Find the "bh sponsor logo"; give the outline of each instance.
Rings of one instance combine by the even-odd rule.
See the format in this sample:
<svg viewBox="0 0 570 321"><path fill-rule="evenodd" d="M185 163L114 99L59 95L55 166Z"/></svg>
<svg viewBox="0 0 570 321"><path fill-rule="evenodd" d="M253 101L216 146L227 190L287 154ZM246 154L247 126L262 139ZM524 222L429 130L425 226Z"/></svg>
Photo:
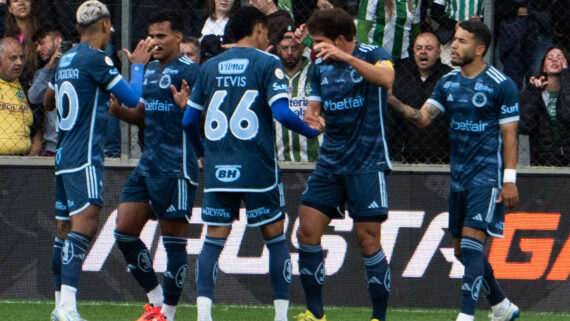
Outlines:
<svg viewBox="0 0 570 321"><path fill-rule="evenodd" d="M241 168L241 165L217 165L215 175L218 180L222 182L226 182L227 183L236 181L241 175L239 168Z"/></svg>

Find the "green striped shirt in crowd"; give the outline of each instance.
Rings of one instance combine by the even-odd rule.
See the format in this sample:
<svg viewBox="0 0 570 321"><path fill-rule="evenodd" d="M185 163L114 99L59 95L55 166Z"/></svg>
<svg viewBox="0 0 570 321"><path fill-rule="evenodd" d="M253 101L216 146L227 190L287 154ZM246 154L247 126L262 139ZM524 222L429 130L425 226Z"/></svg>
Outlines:
<svg viewBox="0 0 570 321"><path fill-rule="evenodd" d="M484 6L484 0L435 0L434 2L438 4L446 7L446 13L448 17L454 20L459 21L469 20L471 16L478 16L482 17L484 12L483 10Z"/></svg>
<svg viewBox="0 0 570 321"><path fill-rule="evenodd" d="M357 40L363 43L377 45L389 52L394 60L402 59L409 57L408 48L410 44L410 35L413 25L420 23L420 10L421 4L419 0L363 0L360 2L357 22ZM393 3L391 12L386 12L385 7L385 2L391 2Z"/></svg>
<svg viewBox="0 0 570 321"><path fill-rule="evenodd" d="M281 161L307 162L316 162L320 145L322 138L322 134L316 138L310 139L289 130L276 121L276 144L278 160ZM285 74L288 83L289 97L289 108L302 119L307 108L309 95L308 92L310 81L310 72L313 66L313 62L303 55L303 64L295 74L291 76Z"/></svg>
<svg viewBox="0 0 570 321"><path fill-rule="evenodd" d="M279 0L277 6L279 10L283 10L289 13L290 16L293 21L294 21L293 11L292 6L291 0Z"/></svg>

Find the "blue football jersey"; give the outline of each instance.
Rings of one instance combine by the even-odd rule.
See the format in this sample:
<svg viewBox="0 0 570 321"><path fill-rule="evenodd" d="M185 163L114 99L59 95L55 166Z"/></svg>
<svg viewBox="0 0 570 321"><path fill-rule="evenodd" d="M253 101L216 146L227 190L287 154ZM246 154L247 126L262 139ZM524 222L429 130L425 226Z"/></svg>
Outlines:
<svg viewBox="0 0 570 321"><path fill-rule="evenodd" d="M334 61L328 62L317 60L311 74L310 95L309 100L321 102L325 118L326 128L317 163L317 168L326 172L341 174L351 174L373 172L380 170L391 170L391 166L385 134L384 120L386 115L386 105L387 89L370 84L351 66L347 63ZM374 65L379 64L392 65L390 56L384 49L374 46L357 43L352 55Z"/></svg>
<svg viewBox="0 0 570 321"><path fill-rule="evenodd" d="M518 90L513 81L495 68L488 65L481 73L471 79L462 77L460 70L454 70L441 78L427 102L437 107L447 115L450 122L449 135L450 139L451 187L453 191L462 191L472 187L501 187L503 166L502 159L502 138L499 125L519 121Z"/></svg>
<svg viewBox="0 0 570 321"><path fill-rule="evenodd" d="M270 106L274 101L282 98L287 99L287 85L279 58L275 56L256 49L243 47L235 47L209 60L201 67L200 78L193 90L189 103L190 107L206 111L205 132L205 191L225 191L260 192L272 189L278 184L279 172L275 148L275 132L272 112Z"/></svg>
<svg viewBox="0 0 570 321"><path fill-rule="evenodd" d="M182 119L185 112L173 100L170 85L174 85L178 91L184 78L191 89L199 75L199 67L184 55L172 60L167 66L162 67L158 61L153 61L148 64L145 71L141 101L145 106L145 126L144 137L145 147L138 166L143 176L157 176L189 179L193 184L197 184L198 167L195 152L182 128Z"/></svg>
<svg viewBox="0 0 570 321"><path fill-rule="evenodd" d="M103 154L107 125L107 114L110 96L109 91L123 78L109 57L105 56L103 51L92 48L89 44L80 43L64 54L60 59L50 85L55 90L58 113L58 131L57 152L55 161L56 175L78 171L88 166L103 166Z"/></svg>

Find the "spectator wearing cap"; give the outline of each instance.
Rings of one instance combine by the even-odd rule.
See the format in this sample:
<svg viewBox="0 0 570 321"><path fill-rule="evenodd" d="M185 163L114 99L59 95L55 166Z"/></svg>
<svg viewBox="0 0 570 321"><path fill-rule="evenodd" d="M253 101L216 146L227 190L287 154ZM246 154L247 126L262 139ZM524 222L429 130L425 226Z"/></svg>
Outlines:
<svg viewBox="0 0 570 321"><path fill-rule="evenodd" d="M303 55L305 47L294 34L294 27L291 24L279 32L277 36L278 43L276 47L277 53L282 63L288 85L289 103L289 108L302 119L307 109L308 103L310 79L311 71L314 63L307 56ZM305 162L316 162L322 136L315 138L309 139L286 128L276 121L275 123L276 131L276 142L278 161Z"/></svg>
<svg viewBox="0 0 570 321"><path fill-rule="evenodd" d="M453 69L440 61L440 44L435 34L431 33L422 33L416 37L413 48L413 57L403 59L395 62L395 78L393 86L389 94L388 103L392 104L399 101L416 109L420 109L441 77ZM448 125L446 119L441 115L434 119L431 126L425 129L420 129L400 120L391 107L389 111L389 128L387 136L390 155L393 160L405 163L449 163L449 148Z"/></svg>

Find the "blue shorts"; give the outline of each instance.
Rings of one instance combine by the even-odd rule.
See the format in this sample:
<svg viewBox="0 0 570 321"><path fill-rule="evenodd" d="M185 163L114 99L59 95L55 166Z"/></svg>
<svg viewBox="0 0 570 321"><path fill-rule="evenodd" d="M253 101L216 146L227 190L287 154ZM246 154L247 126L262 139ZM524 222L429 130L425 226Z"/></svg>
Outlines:
<svg viewBox="0 0 570 321"><path fill-rule="evenodd" d="M279 220L284 217L285 209L284 211L285 202L283 188L283 184L279 183L276 187L269 191L256 193L252 192L208 192L204 193L204 197L201 216L202 220L208 225L219 226L230 226L234 220L239 219L239 207L243 199L246 209L247 225L251 227L256 227L265 225Z"/></svg>
<svg viewBox="0 0 570 321"><path fill-rule="evenodd" d="M489 235L495 237L503 237L504 219L506 210L503 202L499 203L495 202L499 194L499 189L491 187L478 187L459 192L451 192L449 199L449 228L454 238L460 238L462 234L462 228L465 226L484 231Z"/></svg>
<svg viewBox="0 0 570 321"><path fill-rule="evenodd" d="M56 175L56 193L55 216L57 220L70 220L70 217L83 211L92 205L102 206L103 200L103 167L89 166L84 169L76 172Z"/></svg>
<svg viewBox="0 0 570 321"><path fill-rule="evenodd" d="M335 218L344 217L344 206L347 205L349 214L356 222L382 222L387 219L388 209L388 200L386 186L385 175L383 171L360 174L333 174L315 170L309 178L306 184L306 188L302 195L301 204L318 210L332 219Z"/></svg>
<svg viewBox="0 0 570 321"><path fill-rule="evenodd" d="M182 178L160 177L147 177L142 175L135 169L128 178L123 187L120 203L129 202L148 202L150 205L157 219L164 220L170 220L182 218L190 219L195 198L196 186L190 184L189 180Z"/></svg>

